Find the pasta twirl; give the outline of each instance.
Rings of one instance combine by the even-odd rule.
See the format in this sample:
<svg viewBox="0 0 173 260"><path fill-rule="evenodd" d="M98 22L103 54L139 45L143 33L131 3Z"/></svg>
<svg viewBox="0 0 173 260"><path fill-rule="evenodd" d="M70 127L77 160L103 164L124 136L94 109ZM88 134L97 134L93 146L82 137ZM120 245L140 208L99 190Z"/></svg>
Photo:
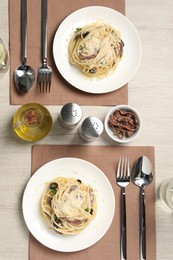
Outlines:
<svg viewBox="0 0 173 260"><path fill-rule="evenodd" d="M106 76L115 70L122 57L124 44L120 36L120 32L116 30L107 24L97 22L90 25L87 25L81 28L77 28L69 44L69 57L70 63L75 65L79 67L86 76L91 77L102 77Z"/></svg>
<svg viewBox="0 0 173 260"><path fill-rule="evenodd" d="M93 190L91 186L84 183L80 180L73 178L56 177L57 178L48 183L45 191L42 197L41 204L41 209L44 220L48 223L50 227L54 229L57 232L63 234L67 234L71 235L76 234L83 230L90 222L90 221L94 219L96 215L97 207L96 197Z"/></svg>

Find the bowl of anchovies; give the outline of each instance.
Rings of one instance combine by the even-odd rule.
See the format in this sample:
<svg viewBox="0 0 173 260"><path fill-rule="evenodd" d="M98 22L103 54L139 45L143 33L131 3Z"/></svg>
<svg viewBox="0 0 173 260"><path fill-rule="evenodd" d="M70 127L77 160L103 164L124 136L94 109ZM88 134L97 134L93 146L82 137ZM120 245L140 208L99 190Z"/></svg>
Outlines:
<svg viewBox="0 0 173 260"><path fill-rule="evenodd" d="M139 134L140 133L142 124L140 115L139 114L134 108L128 105L118 105L110 109L105 118L104 124L105 126L105 130L108 135L110 138L118 143L127 143L133 141Z"/></svg>

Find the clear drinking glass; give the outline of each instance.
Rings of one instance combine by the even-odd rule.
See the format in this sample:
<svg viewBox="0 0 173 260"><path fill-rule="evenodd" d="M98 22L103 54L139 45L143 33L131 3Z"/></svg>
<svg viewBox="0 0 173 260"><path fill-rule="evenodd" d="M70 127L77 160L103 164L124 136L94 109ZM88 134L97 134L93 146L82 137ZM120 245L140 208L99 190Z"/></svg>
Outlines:
<svg viewBox="0 0 173 260"><path fill-rule="evenodd" d="M9 60L8 52L1 38L0 39L0 78L7 72L9 65L8 59Z"/></svg>
<svg viewBox="0 0 173 260"><path fill-rule="evenodd" d="M173 178L166 180L161 184L159 192L160 196L160 198L163 204L173 211Z"/></svg>

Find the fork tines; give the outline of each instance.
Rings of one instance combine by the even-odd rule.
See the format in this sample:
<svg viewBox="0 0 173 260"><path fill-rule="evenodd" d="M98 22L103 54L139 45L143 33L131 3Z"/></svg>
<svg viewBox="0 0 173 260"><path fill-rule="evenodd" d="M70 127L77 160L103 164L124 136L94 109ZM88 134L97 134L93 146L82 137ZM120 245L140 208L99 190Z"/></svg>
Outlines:
<svg viewBox="0 0 173 260"><path fill-rule="evenodd" d="M45 71L42 71L45 69L41 69L38 73L38 80L39 88L40 92L44 93L45 91L46 93L50 92L51 84L51 82L52 72L48 71L49 72Z"/></svg>
<svg viewBox="0 0 173 260"><path fill-rule="evenodd" d="M128 156L123 157L125 156L121 157L118 164L117 174L117 177L116 178L118 184L119 184L118 182L129 182L130 180L130 161Z"/></svg>

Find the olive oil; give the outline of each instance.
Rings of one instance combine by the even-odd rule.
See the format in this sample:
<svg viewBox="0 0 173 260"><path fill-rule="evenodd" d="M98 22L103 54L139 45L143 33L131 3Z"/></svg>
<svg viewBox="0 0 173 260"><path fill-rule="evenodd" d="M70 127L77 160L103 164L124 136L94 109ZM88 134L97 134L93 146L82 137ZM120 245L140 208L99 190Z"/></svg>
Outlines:
<svg viewBox="0 0 173 260"><path fill-rule="evenodd" d="M35 103L30 103L24 105L17 110L14 116L13 121L13 126L14 130L19 137L27 141L37 141L41 139L47 135L51 129L52 125L52 118L49 111L48 112L47 108L42 105Z"/></svg>

